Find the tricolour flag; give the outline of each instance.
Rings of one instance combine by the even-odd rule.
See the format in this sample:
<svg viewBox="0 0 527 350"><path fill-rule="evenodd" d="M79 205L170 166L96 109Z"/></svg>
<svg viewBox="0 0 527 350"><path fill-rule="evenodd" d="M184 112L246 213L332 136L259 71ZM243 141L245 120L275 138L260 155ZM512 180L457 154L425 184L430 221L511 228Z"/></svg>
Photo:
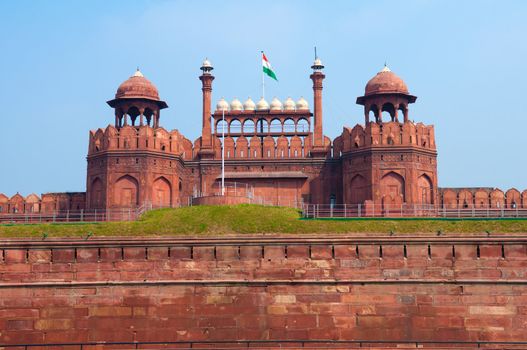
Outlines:
<svg viewBox="0 0 527 350"><path fill-rule="evenodd" d="M272 69L271 65L264 53L262 51L262 60L263 72L269 76L269 77L274 79L274 80L278 81L276 75Z"/></svg>

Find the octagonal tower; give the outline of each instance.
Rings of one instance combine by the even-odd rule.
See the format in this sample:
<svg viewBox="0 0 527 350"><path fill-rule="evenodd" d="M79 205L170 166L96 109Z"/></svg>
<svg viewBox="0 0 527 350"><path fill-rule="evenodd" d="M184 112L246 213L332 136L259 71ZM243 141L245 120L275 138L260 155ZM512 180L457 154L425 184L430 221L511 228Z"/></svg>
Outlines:
<svg viewBox="0 0 527 350"><path fill-rule="evenodd" d="M342 145L343 183L343 203L362 204L368 201L373 202L376 207L385 211L399 207L403 204L415 206L428 206L437 203L437 156L433 126L409 121L409 104L416 102L416 96L411 95L404 81L386 66L367 83L364 96L357 97L357 103L364 106L365 125L357 125L352 129L345 127L339 141Z"/></svg>
<svg viewBox="0 0 527 350"><path fill-rule="evenodd" d="M166 103L160 99L157 88L137 70L134 75L121 84L118 88L114 99L107 102L115 111L115 125L110 125L90 132L90 138L88 154L87 189L87 209L108 209L135 208L143 206L170 207L179 205L192 186L185 172L184 159L192 159L192 143L186 139L176 130L168 131L160 126L160 110L168 107Z"/></svg>

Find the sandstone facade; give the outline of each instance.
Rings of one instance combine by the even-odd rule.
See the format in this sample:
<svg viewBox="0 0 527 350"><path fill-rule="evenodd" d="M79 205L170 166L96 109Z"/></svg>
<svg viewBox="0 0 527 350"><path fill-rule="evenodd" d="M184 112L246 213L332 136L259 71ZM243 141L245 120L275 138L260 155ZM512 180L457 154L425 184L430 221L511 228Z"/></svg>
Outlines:
<svg viewBox="0 0 527 350"><path fill-rule="evenodd" d="M132 208L147 205L162 207L187 205L192 197L208 197L216 195L220 186L222 151L225 159L225 181L251 187L251 196L266 204L293 206L305 204L374 204L376 208L397 207L402 204L466 209L475 208L527 208L527 190L510 189L505 192L494 188L438 188L437 153L433 126L411 121L410 105L416 101L403 80L386 67L367 82L364 95L357 98L357 104L364 106L364 124L343 128L342 134L333 140L323 134L323 107L322 98L324 74L322 62L318 58L312 66L313 98L313 111L305 99L280 101L275 98L269 103L264 99L254 102L250 98L243 103L235 98L230 104L222 99L212 109L213 66L206 60L202 67L202 135L192 142L176 130L169 131L162 127L161 111L169 106L160 97L157 88L138 71L118 87L115 98L107 102L114 109L115 119L114 124L89 132L86 193L62 193L8 197L0 193L0 213L30 213L63 210Z"/></svg>

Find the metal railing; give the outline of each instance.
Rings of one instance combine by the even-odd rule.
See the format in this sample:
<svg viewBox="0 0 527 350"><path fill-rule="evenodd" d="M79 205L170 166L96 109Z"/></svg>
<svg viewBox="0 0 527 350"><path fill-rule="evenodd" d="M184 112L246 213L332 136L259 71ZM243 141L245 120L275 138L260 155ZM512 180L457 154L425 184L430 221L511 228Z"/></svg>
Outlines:
<svg viewBox="0 0 527 350"><path fill-rule="evenodd" d="M404 204L400 205L360 204L304 204L302 207L303 218L347 218L376 217L433 217L437 218L441 217L448 218L527 218L527 208L450 208L446 206L432 205Z"/></svg>
<svg viewBox="0 0 527 350"><path fill-rule="evenodd" d="M234 182L224 182L224 190L222 194L221 182L215 182L209 191L201 191L195 190L191 198L196 198L210 196L223 196L221 195L230 196L241 197L254 198L254 190L253 186L246 183Z"/></svg>
<svg viewBox="0 0 527 350"><path fill-rule="evenodd" d="M129 221L135 221L143 214L148 211L153 209L166 208L166 206L155 205L151 203L144 203L143 205L133 208L98 209L63 210L59 210L47 213L0 213L0 224L26 224L49 223L64 223L87 222Z"/></svg>

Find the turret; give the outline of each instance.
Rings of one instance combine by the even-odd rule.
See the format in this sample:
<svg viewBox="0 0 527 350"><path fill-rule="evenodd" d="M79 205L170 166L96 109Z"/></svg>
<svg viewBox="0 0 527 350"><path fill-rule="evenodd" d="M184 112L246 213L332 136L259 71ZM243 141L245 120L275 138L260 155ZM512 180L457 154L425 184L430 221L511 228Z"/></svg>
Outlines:
<svg viewBox="0 0 527 350"><path fill-rule="evenodd" d="M128 125L140 127L146 124L155 128L159 127L160 110L168 107L165 101L160 100L158 91L154 84L144 77L142 73L138 69L132 76L120 85L115 95L115 98L107 102L111 107L115 109L115 127L119 129L124 126Z"/></svg>

